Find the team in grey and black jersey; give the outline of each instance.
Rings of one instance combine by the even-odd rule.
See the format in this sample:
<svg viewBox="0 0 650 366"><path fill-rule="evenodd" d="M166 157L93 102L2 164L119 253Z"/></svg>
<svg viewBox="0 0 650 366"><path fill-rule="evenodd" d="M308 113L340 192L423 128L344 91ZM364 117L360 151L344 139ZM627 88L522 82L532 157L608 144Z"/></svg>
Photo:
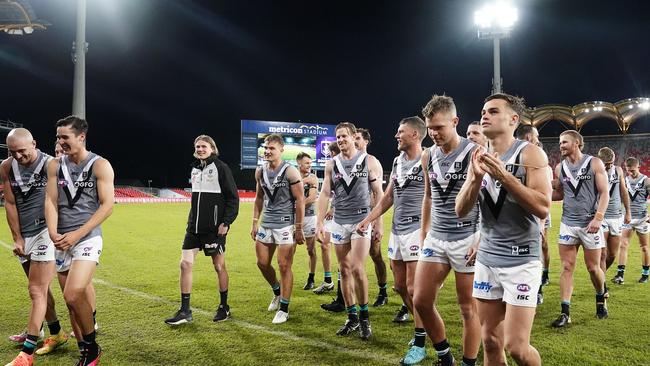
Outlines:
<svg viewBox="0 0 650 366"><path fill-rule="evenodd" d="M647 201L650 196L650 179L639 171L639 160L634 157L628 157L625 162L627 173L624 180L625 194L629 197L630 205L630 219L629 223L624 223L619 258L619 263L617 273L613 280L616 284L623 284L624 278L625 267L627 263L627 253L631 236L635 230L639 240L641 250L642 268L641 276L638 282L647 284L650 273L650 254L648 248L648 234L650 231L650 219L647 212Z"/></svg>

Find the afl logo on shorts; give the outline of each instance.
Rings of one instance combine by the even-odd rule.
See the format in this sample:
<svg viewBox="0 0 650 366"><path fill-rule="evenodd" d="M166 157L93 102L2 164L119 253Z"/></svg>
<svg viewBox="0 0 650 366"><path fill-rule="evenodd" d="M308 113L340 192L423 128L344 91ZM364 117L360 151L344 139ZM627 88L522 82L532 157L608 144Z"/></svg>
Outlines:
<svg viewBox="0 0 650 366"><path fill-rule="evenodd" d="M518 284L517 286L517 290L521 292L529 292L530 290L530 286L526 284Z"/></svg>
<svg viewBox="0 0 650 366"><path fill-rule="evenodd" d="M434 172L430 172L429 175L430 180L436 180L437 178L437 174Z"/></svg>
<svg viewBox="0 0 650 366"><path fill-rule="evenodd" d="M408 248L412 251L416 251L419 250L419 246L417 245L413 245Z"/></svg>
<svg viewBox="0 0 650 366"><path fill-rule="evenodd" d="M39 250L46 250L48 246L46 245L40 245L36 248Z"/></svg>

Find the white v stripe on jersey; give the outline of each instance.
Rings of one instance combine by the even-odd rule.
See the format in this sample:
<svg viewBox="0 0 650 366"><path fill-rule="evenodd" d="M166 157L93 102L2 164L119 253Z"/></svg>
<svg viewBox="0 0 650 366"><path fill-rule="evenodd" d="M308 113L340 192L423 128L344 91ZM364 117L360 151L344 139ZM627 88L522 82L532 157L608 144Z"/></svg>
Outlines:
<svg viewBox="0 0 650 366"><path fill-rule="evenodd" d="M264 181L268 188L268 189L272 189L273 186L270 184L268 176L268 163L264 165L263 170L263 177ZM285 163L281 168L277 175L275 177L273 183L275 185L283 174L286 169L288 168L289 164Z"/></svg>
<svg viewBox="0 0 650 366"><path fill-rule="evenodd" d="M632 180L630 179L625 179L626 187L629 193L629 194L633 196L636 193L637 189L637 185L639 182L643 184L645 182L646 176L642 174L641 174L639 178L641 178L633 185L631 184Z"/></svg>
<svg viewBox="0 0 650 366"><path fill-rule="evenodd" d="M35 180L35 175L42 170L43 166L48 160L44 156L35 168L27 184L24 183L21 176L19 168L18 163L14 158L12 161L12 168L15 180L18 184L21 191L24 193L30 190L32 184Z"/></svg>
<svg viewBox="0 0 650 366"><path fill-rule="evenodd" d="M340 159L341 154L337 155L334 159L336 165L345 183L349 186L352 180L355 173L357 173L357 168L359 168L363 160L367 155L367 153L362 153L359 157L351 170L350 174L346 174L345 170L342 163Z"/></svg>
<svg viewBox="0 0 650 366"><path fill-rule="evenodd" d="M564 171L564 175L569 178L569 180L568 184L570 184L574 190L577 189L577 188L579 181L576 176L573 176L566 162L566 160L562 160L562 170ZM578 171L578 175L581 172L586 171L586 166L588 165L592 158L592 156L588 156L590 157L587 157Z"/></svg>
<svg viewBox="0 0 650 366"><path fill-rule="evenodd" d="M485 187L493 202L497 202L501 189L501 184L497 185L495 180L487 173L485 176L486 183L486 187ZM517 147L517 148L513 154L508 160L504 162L505 166L511 165L512 166L519 155L522 149L529 144L526 142Z"/></svg>
<svg viewBox="0 0 650 366"><path fill-rule="evenodd" d="M446 174L442 174L438 159L436 157L435 151L441 148L435 145L430 148L430 153L429 153L433 170L436 176L436 180L442 189L446 191L449 180L446 175L456 173L457 170L456 167L461 165L462 161L466 158L467 155L475 145L474 143L468 143L464 149L457 157L451 165Z"/></svg>
<svg viewBox="0 0 650 366"><path fill-rule="evenodd" d="M67 166L64 158L60 158L61 167L65 180L67 184L66 186L68 189L72 197L75 197L77 192L77 188L74 183L76 182L80 182L84 180L86 174L82 174L88 172L91 168L93 164L96 160L100 158L99 156L95 156L89 160L84 167L81 174L78 176L76 181L72 180Z"/></svg>
<svg viewBox="0 0 650 366"><path fill-rule="evenodd" d="M399 187L403 187L403 186L405 182L406 178L405 179L406 174L402 173L402 161L404 160L405 154L403 151L396 159L397 159L396 170L396 180L398 184ZM421 165L421 159L418 159L418 162L412 167L412 171L410 172L414 172L418 170Z"/></svg>

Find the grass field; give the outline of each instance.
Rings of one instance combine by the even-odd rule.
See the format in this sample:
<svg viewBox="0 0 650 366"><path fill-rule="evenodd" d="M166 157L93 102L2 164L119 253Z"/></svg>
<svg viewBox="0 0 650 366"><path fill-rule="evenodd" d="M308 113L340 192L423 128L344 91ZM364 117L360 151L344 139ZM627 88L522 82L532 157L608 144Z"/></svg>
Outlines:
<svg viewBox="0 0 650 366"><path fill-rule="evenodd" d="M211 321L219 298L211 262L201 255L195 265L192 304L194 308L194 323L176 328L167 327L162 321L175 312L179 304L178 283L180 248L189 206L185 204L159 204L117 205L112 216L104 226L104 249L95 279L98 301L99 342L105 350L101 365L396 365L407 349L407 343L412 335L412 322L401 326L390 322L401 303L397 294L390 294L389 305L378 310L370 308L374 337L370 342L362 342L358 337L342 338L334 334L345 320L345 315L325 313L318 305L332 300L328 295L318 296L302 289L307 273L307 254L303 246L298 248L294 265L295 280L289 322L278 326L270 323L274 314L265 311L273 294L257 269L254 248L249 236L252 204L242 203L240 216L228 236L227 261L230 278L229 299L233 320L217 324ZM544 365L649 365L650 313L650 286L636 283L641 269L637 239L632 242L625 285L610 288L610 317L606 320L595 320L594 293L583 263L578 263L572 309L573 326L559 331L548 326L559 314L559 264L556 244L551 244L551 284L545 288L545 303L539 307L532 335L532 343L540 351ZM24 273L8 247L12 241L7 225L0 227L0 286L3 296L0 326L0 363L9 362L20 350L5 339L25 327L29 301ZM445 319L452 350L457 359L461 357L460 342L461 322L455 299L452 277L440 293L439 309ZM71 342L53 354L35 358L38 365L73 365L77 358L76 343ZM65 328L69 330L67 313L58 287L53 287L60 317ZM554 204L551 238L556 238L559 225L560 207ZM371 286L370 295L373 300L377 293L376 280L370 259L367 265ZM431 344L427 341L429 357L423 364L431 365L435 359ZM316 280L322 280L320 263ZM387 236L382 247L385 253Z"/></svg>

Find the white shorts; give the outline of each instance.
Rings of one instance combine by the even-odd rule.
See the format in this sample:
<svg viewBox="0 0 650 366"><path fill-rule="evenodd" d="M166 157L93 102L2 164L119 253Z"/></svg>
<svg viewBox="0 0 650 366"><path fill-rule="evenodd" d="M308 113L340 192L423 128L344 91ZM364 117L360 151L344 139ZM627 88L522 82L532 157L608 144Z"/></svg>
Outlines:
<svg viewBox="0 0 650 366"><path fill-rule="evenodd" d="M470 273L475 271L474 266L470 266L466 265L468 251L473 244L477 243L480 237L480 232L477 232L464 239L456 241L445 241L435 238L431 231L427 234L418 260L422 261L449 264L455 272L464 273Z"/></svg>
<svg viewBox="0 0 650 366"><path fill-rule="evenodd" d="M333 219L328 219L330 220L325 219L323 225L323 230L328 233L331 233L332 229L333 221Z"/></svg>
<svg viewBox="0 0 650 366"><path fill-rule="evenodd" d="M602 227L602 231L604 232L608 232L610 236L619 236L621 235L621 231L623 220L622 216L618 218L604 218L601 225Z"/></svg>
<svg viewBox="0 0 650 366"><path fill-rule="evenodd" d="M55 261L55 247L49 236L47 228L33 236L24 237L24 256L19 256L20 263L23 264L29 261Z"/></svg>
<svg viewBox="0 0 650 366"><path fill-rule="evenodd" d="M585 249L599 249L605 247L605 242L602 227L595 233L587 233L587 229L582 227L572 227L565 224L561 223L560 227L558 244L563 245L576 245L581 243Z"/></svg>
<svg viewBox="0 0 650 366"><path fill-rule="evenodd" d="M487 300L500 300L514 306L530 307L535 308L537 305L537 292L541 283L541 276L542 266L541 262L537 260L513 267L488 267L477 261L475 267L472 297Z"/></svg>
<svg viewBox="0 0 650 366"><path fill-rule="evenodd" d="M273 229L265 228L260 226L257 231L256 240L262 243L269 244L276 244L280 245L295 244L294 231L294 226L290 225L282 228L277 229Z"/></svg>
<svg viewBox="0 0 650 366"><path fill-rule="evenodd" d="M103 237L98 235L78 243L72 247L64 251L59 250L55 250L57 272L67 272L70 268L72 261L78 260L93 261L99 264L99 258L101 254L103 246Z"/></svg>
<svg viewBox="0 0 650 366"><path fill-rule="evenodd" d="M623 229L628 230L636 230L638 234L648 234L650 231L650 225L647 221L647 216L646 218L638 219L631 219L630 223L628 224L624 224L622 225Z"/></svg>
<svg viewBox="0 0 650 366"><path fill-rule="evenodd" d="M303 223L302 227L303 229L304 237L307 238L315 237L316 233L316 216L305 216L303 219Z"/></svg>
<svg viewBox="0 0 650 366"><path fill-rule="evenodd" d="M388 244L388 256L390 260L407 261L417 261L420 254L420 237L421 229L418 229L410 233L399 235L391 232Z"/></svg>
<svg viewBox="0 0 650 366"><path fill-rule="evenodd" d="M343 244L350 243L353 239L366 238L370 239L371 235L372 228L372 224L369 225L366 231L362 235L357 232L356 228L358 224L339 224L334 221L330 224L331 240L333 244Z"/></svg>

